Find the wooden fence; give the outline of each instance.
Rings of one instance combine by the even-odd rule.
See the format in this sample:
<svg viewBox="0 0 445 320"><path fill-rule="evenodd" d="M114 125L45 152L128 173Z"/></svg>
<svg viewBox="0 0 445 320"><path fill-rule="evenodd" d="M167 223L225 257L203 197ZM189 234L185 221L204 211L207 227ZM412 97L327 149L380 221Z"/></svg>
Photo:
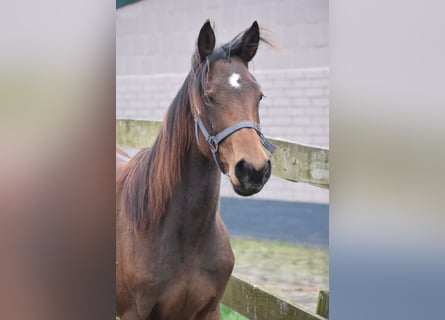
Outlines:
<svg viewBox="0 0 445 320"><path fill-rule="evenodd" d="M329 308L329 293L325 291L320 291L316 313L309 312L296 305L281 299L270 293L236 277L232 276L226 289L222 302L226 306L251 319L262 320L282 319L321 320L328 318ZM272 165L272 175L292 181L306 183L323 188L329 188L329 149L311 146L273 138L268 138L277 148L275 152L271 157ZM120 119L116 123L116 144L123 147L138 148L152 145L160 129L161 123L157 121Z"/></svg>

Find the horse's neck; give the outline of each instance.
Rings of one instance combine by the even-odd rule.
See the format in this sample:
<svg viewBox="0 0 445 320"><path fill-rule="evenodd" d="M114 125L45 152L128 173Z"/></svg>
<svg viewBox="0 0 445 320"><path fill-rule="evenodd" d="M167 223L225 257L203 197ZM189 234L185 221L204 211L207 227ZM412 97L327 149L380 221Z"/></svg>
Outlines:
<svg viewBox="0 0 445 320"><path fill-rule="evenodd" d="M221 175L219 171L212 160L205 158L199 151L196 145L193 145L184 159L184 163L181 182L171 200L170 209L168 215L172 214L176 217L170 222L176 224L176 230L180 229L183 233L184 239L188 239L192 241L194 237L199 237L207 230L214 226L215 219L219 198L219 192Z"/></svg>

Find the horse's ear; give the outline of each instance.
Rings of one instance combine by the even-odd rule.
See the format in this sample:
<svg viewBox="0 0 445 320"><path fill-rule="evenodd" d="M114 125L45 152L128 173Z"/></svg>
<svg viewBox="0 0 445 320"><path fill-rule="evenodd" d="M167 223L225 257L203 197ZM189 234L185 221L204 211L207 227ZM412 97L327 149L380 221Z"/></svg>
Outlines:
<svg viewBox="0 0 445 320"><path fill-rule="evenodd" d="M259 27L257 21L254 21L251 27L243 34L242 39L242 45L241 52L240 56L246 63L253 59L257 51L260 39L260 32Z"/></svg>
<svg viewBox="0 0 445 320"><path fill-rule="evenodd" d="M197 49L199 56L200 62L204 61L206 57L212 53L214 49L215 45L215 35L209 20L207 20L202 27L199 34L197 42Z"/></svg>

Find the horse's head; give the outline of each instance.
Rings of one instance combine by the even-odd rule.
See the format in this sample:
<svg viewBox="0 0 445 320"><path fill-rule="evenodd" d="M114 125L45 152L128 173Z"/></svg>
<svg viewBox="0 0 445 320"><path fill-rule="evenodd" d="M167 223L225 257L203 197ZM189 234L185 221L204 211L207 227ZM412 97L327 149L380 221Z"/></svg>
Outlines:
<svg viewBox="0 0 445 320"><path fill-rule="evenodd" d="M215 49L215 34L208 20L201 28L197 42L197 46L192 63L193 86L191 98L192 104L192 110L196 125L196 134L200 151L206 156L214 159L221 171L229 176L234 189L238 194L246 196L254 194L260 191L271 175L271 163L263 147L273 152L274 147L266 140L261 131L258 110L263 94L260 86L248 69L248 63L255 55L261 38L258 25L255 21L250 28L236 37L230 42Z"/></svg>

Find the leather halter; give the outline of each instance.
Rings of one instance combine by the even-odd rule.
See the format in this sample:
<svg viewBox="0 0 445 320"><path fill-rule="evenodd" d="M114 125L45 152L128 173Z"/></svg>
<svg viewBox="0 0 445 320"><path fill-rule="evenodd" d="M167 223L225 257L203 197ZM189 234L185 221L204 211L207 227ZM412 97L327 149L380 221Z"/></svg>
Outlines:
<svg viewBox="0 0 445 320"><path fill-rule="evenodd" d="M198 115L195 120L195 133L197 141L199 144L198 130L198 126L205 139L208 143L214 160L221 172L225 174L223 167L217 156L218 148L219 144L226 138L233 133L240 129L245 128L251 128L255 129L263 145L269 152L273 153L276 148L271 142L266 139L262 132L260 125L254 122L245 120L236 123L226 128L213 136L206 129L204 124Z"/></svg>

